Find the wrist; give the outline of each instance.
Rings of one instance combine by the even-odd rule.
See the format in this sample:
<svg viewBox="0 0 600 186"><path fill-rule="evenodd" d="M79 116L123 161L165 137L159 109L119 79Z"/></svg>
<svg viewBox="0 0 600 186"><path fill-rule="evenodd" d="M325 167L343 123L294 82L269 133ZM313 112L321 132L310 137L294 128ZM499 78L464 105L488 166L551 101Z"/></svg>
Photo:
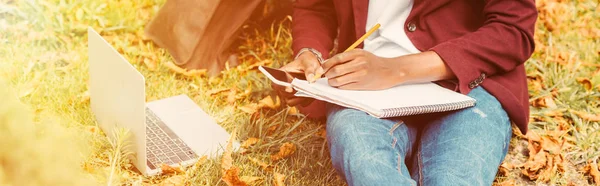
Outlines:
<svg viewBox="0 0 600 186"><path fill-rule="evenodd" d="M315 58L320 62L318 63L322 64L324 60L321 53L315 49L311 48L303 48L296 54L295 59L295 60L301 58L309 57L311 58Z"/></svg>

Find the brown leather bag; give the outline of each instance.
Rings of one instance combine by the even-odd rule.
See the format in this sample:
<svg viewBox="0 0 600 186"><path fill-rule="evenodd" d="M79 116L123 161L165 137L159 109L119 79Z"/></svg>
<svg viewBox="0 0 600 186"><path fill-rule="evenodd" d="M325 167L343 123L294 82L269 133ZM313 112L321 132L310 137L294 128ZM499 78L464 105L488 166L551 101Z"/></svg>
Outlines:
<svg viewBox="0 0 600 186"><path fill-rule="evenodd" d="M166 49L173 57L175 61L174 63L186 69L207 69L209 76L214 76L219 74L224 67L228 55L227 50L234 40L240 28L252 13L262 0L167 0L154 19L146 26L145 31L146 35L158 45Z"/></svg>

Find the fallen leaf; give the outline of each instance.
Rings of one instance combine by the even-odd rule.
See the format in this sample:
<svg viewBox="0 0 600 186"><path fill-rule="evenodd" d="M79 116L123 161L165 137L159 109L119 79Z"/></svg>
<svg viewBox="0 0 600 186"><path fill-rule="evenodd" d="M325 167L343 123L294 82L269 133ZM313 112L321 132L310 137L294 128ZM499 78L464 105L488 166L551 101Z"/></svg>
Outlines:
<svg viewBox="0 0 600 186"><path fill-rule="evenodd" d="M274 173L274 177L273 184L276 186L285 186L284 179L285 181L285 175L278 173Z"/></svg>
<svg viewBox="0 0 600 186"><path fill-rule="evenodd" d="M556 109L558 110L553 110L544 112L545 117L546 116L553 117L561 117L563 116L563 112L567 110L563 109Z"/></svg>
<svg viewBox="0 0 600 186"><path fill-rule="evenodd" d="M205 156L200 157L196 162L193 167L196 168L200 167L202 165L206 162L208 157L206 156L208 155L203 155Z"/></svg>
<svg viewBox="0 0 600 186"><path fill-rule="evenodd" d="M526 139L528 138L524 135L522 133L519 128L515 125L513 125L511 126L513 130L512 130L514 135L520 138L522 138Z"/></svg>
<svg viewBox="0 0 600 186"><path fill-rule="evenodd" d="M199 69L187 70L180 67L169 61L164 64L167 66L167 67L178 74L181 74L185 76L193 77L197 77L205 75L207 71L206 69Z"/></svg>
<svg viewBox="0 0 600 186"><path fill-rule="evenodd" d="M93 134L99 133L100 130L99 129L97 126L88 126L86 127L86 131L87 131Z"/></svg>
<svg viewBox="0 0 600 186"><path fill-rule="evenodd" d="M237 99L236 96L237 92L237 88L233 87L235 88L230 89L230 90L227 96L227 103L232 104L234 104L235 103Z"/></svg>
<svg viewBox="0 0 600 186"><path fill-rule="evenodd" d="M80 100L79 102L82 103L86 103L90 101L90 93L91 92L87 91L78 96Z"/></svg>
<svg viewBox="0 0 600 186"><path fill-rule="evenodd" d="M524 164L521 172L531 180L535 180L544 182L548 181L559 172L564 172L564 158L561 154L565 139L560 139L558 134L549 135L545 134L539 137L535 131L530 131L527 135L528 142L529 158Z"/></svg>
<svg viewBox="0 0 600 186"><path fill-rule="evenodd" d="M235 140L236 136L236 131L233 131L231 134L227 144L224 152L223 153L221 161L221 166L223 174L226 170L233 168L232 150L233 152L233 141Z"/></svg>
<svg viewBox="0 0 600 186"><path fill-rule="evenodd" d="M581 118L585 120L587 120L593 122L599 122L600 120L600 114L592 114L580 111L572 111Z"/></svg>
<svg viewBox="0 0 600 186"><path fill-rule="evenodd" d="M247 149L251 146L257 143L258 141L259 143L259 139L257 138L252 137L250 138L249 138L242 143L241 146L243 148Z"/></svg>
<svg viewBox="0 0 600 186"><path fill-rule="evenodd" d="M179 167L173 167L169 165L163 163L162 165L161 163L161 170L163 175L176 174L185 172Z"/></svg>
<svg viewBox="0 0 600 186"><path fill-rule="evenodd" d="M268 96L260 100L258 104L259 108L265 108L277 109L280 105L281 104L280 100L278 96L274 97L277 99L273 100L274 99L270 96Z"/></svg>
<svg viewBox="0 0 600 186"><path fill-rule="evenodd" d="M233 154L233 141L234 141L236 137L237 131L233 131L231 134L222 157L221 162L221 167L222 173L223 175L221 179L230 186L243 186L247 185L247 184L239 179L239 175L238 174L239 170L240 169L233 165L232 152Z"/></svg>
<svg viewBox="0 0 600 186"><path fill-rule="evenodd" d="M600 185L600 172L598 168L598 165L595 159L593 162L589 162L588 165L585 166L584 170L591 176L593 180L596 185Z"/></svg>
<svg viewBox="0 0 600 186"><path fill-rule="evenodd" d="M507 179L509 180L506 180L496 185L497 186L512 186L516 185L515 180L511 179Z"/></svg>
<svg viewBox="0 0 600 186"><path fill-rule="evenodd" d="M536 107L555 108L557 108L557 106L554 101L552 96L543 96L545 97L541 97L535 100L534 99L533 106Z"/></svg>
<svg viewBox="0 0 600 186"><path fill-rule="evenodd" d="M295 107L289 107L287 111L287 114L290 115L298 115L299 113L298 109Z"/></svg>
<svg viewBox="0 0 600 186"><path fill-rule="evenodd" d="M247 184L251 185L258 184L256 183L260 181L264 178L259 177L247 176L242 176L241 175L240 180L243 182Z"/></svg>
<svg viewBox="0 0 600 186"><path fill-rule="evenodd" d="M176 175L165 179L159 184L156 185L159 186L180 186L185 185L186 179L186 177L182 175Z"/></svg>
<svg viewBox="0 0 600 186"><path fill-rule="evenodd" d="M251 103L243 106L241 106L237 108L244 112L249 114L253 114L256 113L259 109L258 104L254 103Z"/></svg>
<svg viewBox="0 0 600 186"><path fill-rule="evenodd" d="M281 159L286 158L292 155L296 150L296 145L292 143L288 142L286 142L280 146L280 149L278 153L270 156L272 161L277 161Z"/></svg>
<svg viewBox="0 0 600 186"><path fill-rule="evenodd" d="M236 99L242 99L249 96L252 92L252 87L250 86L248 86L244 92L242 94L236 95Z"/></svg>
<svg viewBox="0 0 600 186"><path fill-rule="evenodd" d="M227 91L232 89L228 88L221 88L219 89L212 89L208 91L207 92L206 94L210 96L214 96L214 95Z"/></svg>
<svg viewBox="0 0 600 186"><path fill-rule="evenodd" d="M254 163L258 165L265 171L269 172L273 170L274 168L274 166L261 161L255 158L251 158L250 156L249 160Z"/></svg>
<svg viewBox="0 0 600 186"><path fill-rule="evenodd" d="M538 142L542 141L541 140L541 137L534 131L528 131L526 135L526 138L529 140L531 140L529 143L531 144L532 142L531 141Z"/></svg>
<svg viewBox="0 0 600 186"><path fill-rule="evenodd" d="M542 148L552 154L559 154L562 148L562 143L559 143L557 139L551 138L548 136L543 136L542 139L541 144L540 144Z"/></svg>
<svg viewBox="0 0 600 186"><path fill-rule="evenodd" d="M152 60L148 58L144 58L143 61L143 63L147 66L150 71L156 71L157 69L157 65L155 60Z"/></svg>
<svg viewBox="0 0 600 186"><path fill-rule="evenodd" d="M260 66L264 66L268 64L270 64L273 62L270 60L262 60L264 61L257 62L249 66L241 71L242 72L244 72L252 70L258 68Z"/></svg>
<svg viewBox="0 0 600 186"><path fill-rule="evenodd" d="M327 139L327 133L326 128L324 128L320 129L317 133L317 137L318 136L324 139Z"/></svg>
<svg viewBox="0 0 600 186"><path fill-rule="evenodd" d="M503 162L499 168L498 173L498 174L502 176L507 176L509 173L511 169L509 169L506 165L505 167L506 162L504 162L504 164Z"/></svg>
<svg viewBox="0 0 600 186"><path fill-rule="evenodd" d="M246 186L247 184L239 178L239 168L238 168L234 166L229 169L226 170L222 178L222 179L227 185L232 186Z"/></svg>
<svg viewBox="0 0 600 186"><path fill-rule="evenodd" d="M577 82L581 84L582 84L585 89L585 90L590 91L592 88L592 84L590 80L586 78L581 77L577 77L579 78L576 78Z"/></svg>
<svg viewBox="0 0 600 186"><path fill-rule="evenodd" d="M46 71L42 71L40 72L35 72L35 74L32 80L28 81L30 82L29 85L24 88L24 90L20 91L19 96L20 99L29 95L37 88L40 83L42 79L42 77L44 77L46 73Z"/></svg>
<svg viewBox="0 0 600 186"><path fill-rule="evenodd" d="M268 127L266 133L267 136L270 136L274 134L277 129L277 126L275 125L271 125L273 126Z"/></svg>

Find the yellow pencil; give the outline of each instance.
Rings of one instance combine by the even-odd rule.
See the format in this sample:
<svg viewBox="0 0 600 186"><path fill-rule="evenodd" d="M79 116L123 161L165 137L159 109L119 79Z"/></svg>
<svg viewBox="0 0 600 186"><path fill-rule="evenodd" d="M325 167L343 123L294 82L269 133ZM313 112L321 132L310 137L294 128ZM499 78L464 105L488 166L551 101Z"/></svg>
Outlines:
<svg viewBox="0 0 600 186"><path fill-rule="evenodd" d="M361 43L373 33L380 27L380 25L379 23L375 25L367 32L360 38L344 51L345 52L355 49L357 45L358 46ZM309 82L313 82L320 78L324 74L316 73L311 81L310 79Z"/></svg>

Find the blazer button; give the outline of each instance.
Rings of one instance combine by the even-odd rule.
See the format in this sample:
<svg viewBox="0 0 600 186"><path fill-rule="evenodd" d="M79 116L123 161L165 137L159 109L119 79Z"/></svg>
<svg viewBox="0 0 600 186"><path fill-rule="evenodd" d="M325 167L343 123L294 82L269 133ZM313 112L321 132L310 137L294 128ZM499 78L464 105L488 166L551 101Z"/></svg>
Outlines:
<svg viewBox="0 0 600 186"><path fill-rule="evenodd" d="M416 31L416 24L412 22L410 22L407 26L407 28L409 32L413 32Z"/></svg>

